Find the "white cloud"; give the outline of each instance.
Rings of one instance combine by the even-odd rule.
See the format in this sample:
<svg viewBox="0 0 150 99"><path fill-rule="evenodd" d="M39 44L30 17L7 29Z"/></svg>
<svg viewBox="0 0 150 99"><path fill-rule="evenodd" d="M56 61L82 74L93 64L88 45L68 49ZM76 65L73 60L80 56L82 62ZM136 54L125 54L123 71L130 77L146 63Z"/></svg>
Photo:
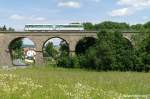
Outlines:
<svg viewBox="0 0 150 99"><path fill-rule="evenodd" d="M26 17L16 14L12 15L8 18L10 19L15 20L24 20L25 18Z"/></svg>
<svg viewBox="0 0 150 99"><path fill-rule="evenodd" d="M133 7L137 7L135 8L139 7L141 8L142 7L149 7L150 5L150 0L119 0L118 3L120 5L124 5Z"/></svg>
<svg viewBox="0 0 150 99"><path fill-rule="evenodd" d="M148 19L149 21L149 17L147 16L143 16L142 19L147 21Z"/></svg>
<svg viewBox="0 0 150 99"><path fill-rule="evenodd" d="M47 20L43 17L37 17L31 20L39 21L43 21Z"/></svg>
<svg viewBox="0 0 150 99"><path fill-rule="evenodd" d="M14 14L10 16L9 19L14 20L27 21L46 21L46 18L42 17L28 16L23 16L18 14Z"/></svg>
<svg viewBox="0 0 150 99"><path fill-rule="evenodd" d="M123 8L114 10L113 11L108 14L113 17L120 16L127 16L133 14L133 12L128 8Z"/></svg>
<svg viewBox="0 0 150 99"><path fill-rule="evenodd" d="M102 0L93 0L91 1L97 2L97 3L101 1Z"/></svg>
<svg viewBox="0 0 150 99"><path fill-rule="evenodd" d="M82 5L78 2L72 1L63 1L65 2L62 1L58 3L58 7L62 7L75 8L80 8L81 6Z"/></svg>
<svg viewBox="0 0 150 99"><path fill-rule="evenodd" d="M146 8L150 8L150 0L118 0L117 4L121 6L126 6L124 8L116 9L112 10L109 14L109 15L114 17L121 16L128 16L133 14L137 12Z"/></svg>

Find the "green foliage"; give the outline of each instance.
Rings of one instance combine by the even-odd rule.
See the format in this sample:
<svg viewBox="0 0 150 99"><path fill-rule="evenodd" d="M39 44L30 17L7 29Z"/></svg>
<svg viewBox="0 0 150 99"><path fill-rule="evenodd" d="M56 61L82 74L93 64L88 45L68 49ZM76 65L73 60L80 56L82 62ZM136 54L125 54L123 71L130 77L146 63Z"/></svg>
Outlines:
<svg viewBox="0 0 150 99"><path fill-rule="evenodd" d="M135 53L132 43L128 40L123 37L119 32L114 32L114 38L113 42L114 40L113 44L115 53L114 52L115 61L115 65L116 65L114 69L116 70L127 71L132 71L134 68L134 60L136 60ZM116 67L117 65L117 69Z"/></svg>
<svg viewBox="0 0 150 99"><path fill-rule="evenodd" d="M17 50L13 50L12 53L12 59L22 59L23 58L23 54L24 54L22 50L23 49L19 49Z"/></svg>
<svg viewBox="0 0 150 99"><path fill-rule="evenodd" d="M136 30L144 30L144 28L142 24L135 24L137 25L133 25L132 24L131 29L138 31Z"/></svg>
<svg viewBox="0 0 150 99"><path fill-rule="evenodd" d="M70 68L73 67L71 59L69 56L65 56L63 57L59 57L58 61L57 62L57 66L60 67Z"/></svg>
<svg viewBox="0 0 150 99"><path fill-rule="evenodd" d="M87 49L88 51L88 47L89 48L95 44L96 43L96 39L92 37L86 37L82 39L81 39L76 46L76 53L77 55L81 54L85 54L86 52Z"/></svg>
<svg viewBox="0 0 150 99"><path fill-rule="evenodd" d="M0 27L0 31L14 31L16 30L10 27L8 29L5 24L4 26L2 26Z"/></svg>
<svg viewBox="0 0 150 99"><path fill-rule="evenodd" d="M120 30L129 29L130 27L128 24L124 23L120 23L108 21L106 21L99 24L96 24L95 27L96 30L107 29L113 29L114 30L119 29Z"/></svg>
<svg viewBox="0 0 150 99"><path fill-rule="evenodd" d="M62 43L62 47L59 49L63 52L62 53L57 62L57 65L61 67L70 68L75 68L77 67L96 70L99 71L111 71L109 70L118 71L136 71L140 72L143 71L147 72L150 71L150 36L149 32L150 22L148 22L144 24L138 24L129 26L129 25L125 23L120 23L107 21L99 24L85 23L84 22L84 26L86 30L97 30L101 31L97 34L97 40L92 39L87 37L79 41L76 48L76 52L77 56L72 57L67 54L66 53L67 46ZM143 31L140 33L135 33L135 35L131 38L135 41L133 43L127 39L123 37L123 36L119 30L123 30L127 31L132 30Z"/></svg>
<svg viewBox="0 0 150 99"><path fill-rule="evenodd" d="M20 39L16 39L10 43L9 48L11 55L12 58L15 59L21 59L23 55L22 46L23 43L22 38L18 38Z"/></svg>
<svg viewBox="0 0 150 99"><path fill-rule="evenodd" d="M52 57L55 61L58 57L59 52L54 48L53 43L50 42L45 46L44 51L44 57Z"/></svg>
<svg viewBox="0 0 150 99"><path fill-rule="evenodd" d="M64 55L58 58L57 63L58 68L59 67L70 68L80 68L79 60L78 56L70 56L66 54L67 55Z"/></svg>
<svg viewBox="0 0 150 99"><path fill-rule="evenodd" d="M149 37L150 39L150 34L149 34L147 35L146 35L145 39L140 43L142 43L140 47L139 45L139 51L138 49L139 55L140 59L141 57L142 63L145 65L143 67L144 71L150 71L150 41Z"/></svg>
<svg viewBox="0 0 150 99"><path fill-rule="evenodd" d="M150 31L150 22L148 22L144 24L140 24L130 25L126 23L122 23L109 21L104 21L104 22L96 24L93 24L89 22L83 24L86 31L87 30L100 30L98 31L103 30L109 30L116 31L114 30L127 31L146 31L144 30Z"/></svg>
<svg viewBox="0 0 150 99"><path fill-rule="evenodd" d="M148 22L144 24L143 27L146 29L150 28L150 22Z"/></svg>
<svg viewBox="0 0 150 99"><path fill-rule="evenodd" d="M14 50L16 50L21 49L23 42L21 38L20 38L18 39L17 39L11 42L10 46L9 44L9 49Z"/></svg>
<svg viewBox="0 0 150 99"><path fill-rule="evenodd" d="M98 24L93 24L89 22L85 23L84 22L84 26L85 30L104 30L108 29L109 30L129 30L130 28L129 24L125 23L121 23L108 21L103 22Z"/></svg>
<svg viewBox="0 0 150 99"><path fill-rule="evenodd" d="M92 23L88 22L87 23L83 23L85 31L86 30L94 30L94 25Z"/></svg>
<svg viewBox="0 0 150 99"><path fill-rule="evenodd" d="M111 64L113 60L112 55L111 46L111 42L109 38L111 38L111 36L108 36L108 33L104 31L100 31L102 32L98 33L98 40L95 46L90 48L87 52L88 53L84 55L86 56L81 56L80 60L81 59L82 59L81 64L81 66L85 66L83 67L85 68L100 70L110 70L111 68Z"/></svg>
<svg viewBox="0 0 150 99"><path fill-rule="evenodd" d="M144 60L142 57L139 57L138 52L133 46L131 42L123 37L123 35L116 31L117 32L115 32L102 31L98 33L98 39L95 45L96 46L89 47L91 48L87 50L86 53L79 56L80 64L81 68L93 69L103 71L113 70L118 71L142 71L149 70L149 55L142 55L144 56ZM145 47L147 48L149 52L149 46Z"/></svg>
<svg viewBox="0 0 150 99"><path fill-rule="evenodd" d="M65 41L61 41L59 47L55 47L53 44L53 43L50 42L47 44L46 45L44 48L44 57L48 57L46 58L50 60L46 60L48 64L50 61L52 63L53 62L54 63L59 67L71 68L72 67L73 68L74 67L72 59L69 55L69 47Z"/></svg>
<svg viewBox="0 0 150 99"><path fill-rule="evenodd" d="M60 46L59 52L60 50L60 56L67 55L69 54L69 48L68 44L64 41L61 41Z"/></svg>

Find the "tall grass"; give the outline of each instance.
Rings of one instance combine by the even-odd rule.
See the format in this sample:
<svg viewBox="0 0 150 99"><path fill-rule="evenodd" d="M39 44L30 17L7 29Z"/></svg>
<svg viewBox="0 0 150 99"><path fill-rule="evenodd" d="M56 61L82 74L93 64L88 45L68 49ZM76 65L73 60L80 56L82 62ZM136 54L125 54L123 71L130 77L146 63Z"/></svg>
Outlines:
<svg viewBox="0 0 150 99"><path fill-rule="evenodd" d="M146 73L126 72L101 72L89 71L77 69L65 69L61 68L45 67L29 67L24 69L6 70L0 70L0 98L5 99L120 99L127 99L122 97L130 95L146 95L150 94L150 73Z"/></svg>

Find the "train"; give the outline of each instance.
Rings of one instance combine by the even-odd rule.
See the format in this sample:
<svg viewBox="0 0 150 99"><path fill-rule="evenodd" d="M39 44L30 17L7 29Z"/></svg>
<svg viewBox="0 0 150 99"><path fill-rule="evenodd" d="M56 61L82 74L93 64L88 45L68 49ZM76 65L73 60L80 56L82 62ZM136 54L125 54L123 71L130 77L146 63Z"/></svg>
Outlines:
<svg viewBox="0 0 150 99"><path fill-rule="evenodd" d="M25 25L24 31L70 31L68 30L77 31L83 31L84 29L84 28L83 24L76 24L72 23L70 24L55 24L57 25L49 24L29 24Z"/></svg>

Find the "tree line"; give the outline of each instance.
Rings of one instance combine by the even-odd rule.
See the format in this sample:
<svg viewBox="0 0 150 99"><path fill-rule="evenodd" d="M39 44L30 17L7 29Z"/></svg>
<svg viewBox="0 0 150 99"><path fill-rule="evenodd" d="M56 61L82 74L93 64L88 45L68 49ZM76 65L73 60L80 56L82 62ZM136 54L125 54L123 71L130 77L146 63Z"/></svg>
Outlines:
<svg viewBox="0 0 150 99"><path fill-rule="evenodd" d="M58 66L70 68L82 68L95 70L100 71L136 71L140 72L144 71L146 72L150 71L150 32L148 32L150 28L150 22L144 23L146 24L129 25L125 23L109 22L103 22L99 24L85 23L84 22L84 26L86 30L95 30L99 31L97 34L98 38L96 40L95 44L94 44L86 49L84 53L81 53L75 56L69 57L71 56L63 57L60 59L58 63L59 64ZM128 30L140 31L132 37L135 43L135 45L134 45L128 40L124 38L120 31L121 30L125 30L130 31Z"/></svg>
<svg viewBox="0 0 150 99"><path fill-rule="evenodd" d="M140 31L144 30L142 31L148 30L149 32L150 28L150 22L147 22L143 24L139 24L131 25L124 22L118 23L120 22L105 21L104 22L96 24L94 24L90 22L83 23L85 30L97 30L95 31L102 30L119 30L124 31L122 30L128 31L126 30L133 31Z"/></svg>
<svg viewBox="0 0 150 99"><path fill-rule="evenodd" d="M4 26L0 26L0 31L15 31L15 29L11 27L9 27L7 28L5 24Z"/></svg>

